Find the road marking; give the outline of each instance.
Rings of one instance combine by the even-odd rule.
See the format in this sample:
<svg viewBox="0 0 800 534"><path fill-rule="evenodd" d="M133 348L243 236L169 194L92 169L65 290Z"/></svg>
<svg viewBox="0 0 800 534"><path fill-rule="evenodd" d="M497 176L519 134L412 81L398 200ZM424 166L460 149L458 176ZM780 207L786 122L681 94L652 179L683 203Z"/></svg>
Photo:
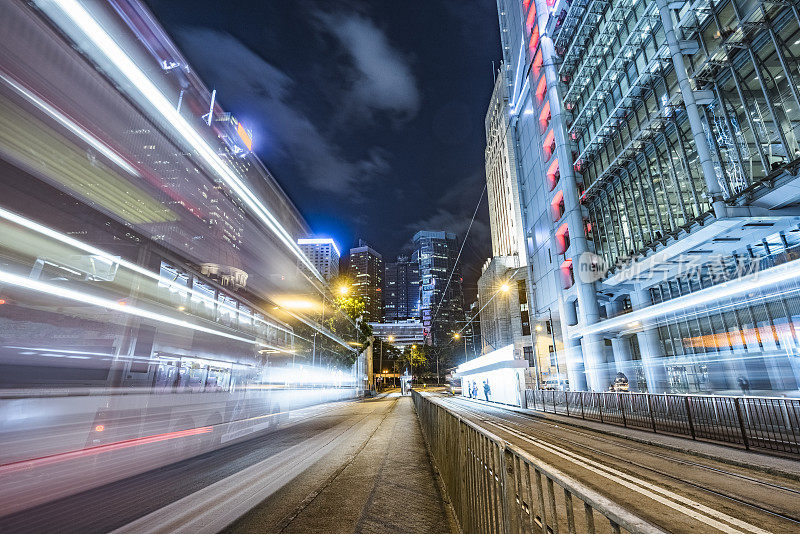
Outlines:
<svg viewBox="0 0 800 534"><path fill-rule="evenodd" d="M525 435L506 425L484 420L487 423L497 427L534 445L634 491L650 498L686 515L726 533L734 534L744 532L718 521L711 516L744 529L748 532L753 532L761 534L770 534L769 532L668 490L655 485L633 476L556 446L548 442ZM688 508L679 503L694 507L708 515L703 514Z"/></svg>

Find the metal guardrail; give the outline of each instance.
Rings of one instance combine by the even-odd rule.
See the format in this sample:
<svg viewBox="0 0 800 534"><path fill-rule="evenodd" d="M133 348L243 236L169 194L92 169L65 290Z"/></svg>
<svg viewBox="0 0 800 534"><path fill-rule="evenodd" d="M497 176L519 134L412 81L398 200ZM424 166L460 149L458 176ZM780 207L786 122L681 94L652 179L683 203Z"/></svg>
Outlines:
<svg viewBox="0 0 800 534"><path fill-rule="evenodd" d="M527 406L534 409L633 428L690 437L695 440L704 440L737 445L749 450L770 451L800 455L800 399L662 394L623 392L596 392L537 390L527 389L526 394Z"/></svg>
<svg viewBox="0 0 800 534"><path fill-rule="evenodd" d="M561 471L452 412L434 399L413 391L412 396L424 436L429 446L463 532L468 533L530 533L555 534L559 532L616 533L624 532L662 534L666 532L634 514Z"/></svg>

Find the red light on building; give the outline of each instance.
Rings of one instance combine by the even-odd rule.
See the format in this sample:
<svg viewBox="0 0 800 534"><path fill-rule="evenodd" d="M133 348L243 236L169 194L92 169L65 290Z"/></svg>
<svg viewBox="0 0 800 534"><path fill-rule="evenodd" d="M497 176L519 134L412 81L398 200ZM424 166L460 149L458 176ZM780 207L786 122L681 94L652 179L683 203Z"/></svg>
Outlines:
<svg viewBox="0 0 800 534"><path fill-rule="evenodd" d="M0 298L0 305L2 305L6 304L7 301L4 299Z"/></svg>
<svg viewBox="0 0 800 534"><path fill-rule="evenodd" d="M532 65L532 70L534 74L534 77L538 76L540 72L541 68L543 64L543 59L541 50L539 50L534 58Z"/></svg>
<svg viewBox="0 0 800 534"><path fill-rule="evenodd" d="M550 129L544 140L543 145L543 151L545 155L545 159L549 160L553 153L555 148L554 130Z"/></svg>
<svg viewBox="0 0 800 534"><path fill-rule="evenodd" d="M529 10L526 20L526 28L529 34L530 34L535 23L536 13L536 8L534 3Z"/></svg>
<svg viewBox="0 0 800 534"><path fill-rule="evenodd" d="M97 432L103 432L105 429L104 425L96 425L94 429Z"/></svg>
<svg viewBox="0 0 800 534"><path fill-rule="evenodd" d="M540 103L544 100L545 94L547 89L546 78L542 76L537 86L536 93L535 93L537 98Z"/></svg>
<svg viewBox="0 0 800 534"><path fill-rule="evenodd" d="M551 113L550 104L548 100L544 105L540 114L539 121L542 131L546 130L549 125L551 117Z"/></svg>
<svg viewBox="0 0 800 534"><path fill-rule="evenodd" d="M569 289L574 283L574 276L572 264L572 259L566 259L561 265L560 267L562 282L563 289Z"/></svg>
<svg viewBox="0 0 800 534"><path fill-rule="evenodd" d="M558 163L558 159L555 159L551 164L547 171L547 175L549 187L551 191L555 188L555 186L558 182L560 175Z"/></svg>
<svg viewBox="0 0 800 534"><path fill-rule="evenodd" d="M559 220L563 215L565 211L565 208L563 196L563 191L559 190L553 198L551 202L551 208L553 220L554 222Z"/></svg>
<svg viewBox="0 0 800 534"><path fill-rule="evenodd" d="M539 40L539 35L538 24L533 30L530 40L529 44L529 48L531 55L535 52L538 46Z"/></svg>

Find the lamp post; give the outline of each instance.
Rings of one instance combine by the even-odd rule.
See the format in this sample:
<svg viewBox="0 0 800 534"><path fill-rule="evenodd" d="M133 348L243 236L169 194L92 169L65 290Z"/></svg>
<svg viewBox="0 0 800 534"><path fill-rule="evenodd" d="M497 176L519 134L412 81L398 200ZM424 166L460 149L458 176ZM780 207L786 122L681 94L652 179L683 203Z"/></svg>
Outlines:
<svg viewBox="0 0 800 534"><path fill-rule="evenodd" d="M413 385L413 365L414 351L416 351L418 345L414 344L412 346L412 350L410 354L410 379Z"/></svg>

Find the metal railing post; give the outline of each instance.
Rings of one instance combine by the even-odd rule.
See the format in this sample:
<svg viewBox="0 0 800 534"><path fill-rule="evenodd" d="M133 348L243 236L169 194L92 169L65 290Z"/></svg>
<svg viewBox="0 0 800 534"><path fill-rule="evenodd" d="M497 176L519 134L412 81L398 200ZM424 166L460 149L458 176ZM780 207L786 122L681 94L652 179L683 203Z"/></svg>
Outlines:
<svg viewBox="0 0 800 534"><path fill-rule="evenodd" d="M604 398L603 393L598 393L598 409L601 423L604 423L602 408L602 407L604 403ZM595 395L594 391L591 395Z"/></svg>
<svg viewBox="0 0 800 534"><path fill-rule="evenodd" d="M739 398L735 396L734 401L735 408L739 422L740 429L743 442L744 446L748 451L750 449L749 442L745 427L744 420L739 400Z"/></svg>
<svg viewBox="0 0 800 534"><path fill-rule="evenodd" d="M691 404L688 396L684 396L684 401L687 418L688 423L690 431L691 437L694 440L696 440L696 437L694 425L691 413Z"/></svg>
<svg viewBox="0 0 800 534"><path fill-rule="evenodd" d="M584 392L580 392L580 400L581 414L581 418L585 420L584 405Z"/></svg>
<svg viewBox="0 0 800 534"><path fill-rule="evenodd" d="M617 393L618 397L618 402L620 402L621 414L622 414L623 426L627 429L627 425L625 413L624 398L622 393Z"/></svg>
<svg viewBox="0 0 800 534"><path fill-rule="evenodd" d="M520 524L517 506L518 501L521 508L522 498L517 499L516 476L516 469L514 457L507 449L504 448L500 453L501 457L501 470L502 476L501 481L503 488L503 517L505 520L503 523L505 534L517 534L520 530Z"/></svg>
<svg viewBox="0 0 800 534"><path fill-rule="evenodd" d="M649 415L651 421L652 427L654 433L657 433L657 430L653 411L652 406L652 398L650 394L649 393L645 393L647 400L648 409Z"/></svg>

